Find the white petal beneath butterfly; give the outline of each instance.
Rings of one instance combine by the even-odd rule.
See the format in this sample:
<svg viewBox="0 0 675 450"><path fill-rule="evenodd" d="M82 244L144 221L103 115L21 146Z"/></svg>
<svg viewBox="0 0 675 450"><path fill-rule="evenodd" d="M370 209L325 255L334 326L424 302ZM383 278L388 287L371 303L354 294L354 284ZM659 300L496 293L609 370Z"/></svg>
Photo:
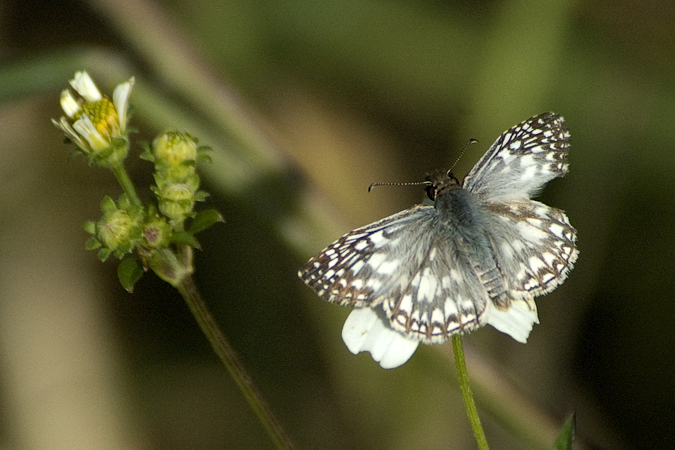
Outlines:
<svg viewBox="0 0 675 450"><path fill-rule="evenodd" d="M577 258L576 232L563 211L529 199L540 191L547 182L568 172L567 157L570 137L562 117L553 113L545 113L520 123L503 133L460 183L450 172L439 172L427 177L427 192L435 205L418 205L346 234L310 260L299 272L300 278L322 298L330 302L356 307L343 327L343 338L351 352L370 351L374 359L387 368L403 364L414 352L419 342L430 344L441 343L456 333L468 333L488 323L524 344L538 319L534 297L551 292L566 279Z"/></svg>

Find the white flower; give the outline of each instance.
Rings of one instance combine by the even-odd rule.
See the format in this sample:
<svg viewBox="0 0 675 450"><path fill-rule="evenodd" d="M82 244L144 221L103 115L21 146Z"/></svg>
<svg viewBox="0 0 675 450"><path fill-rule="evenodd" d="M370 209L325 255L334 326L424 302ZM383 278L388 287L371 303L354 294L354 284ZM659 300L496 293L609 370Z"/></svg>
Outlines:
<svg viewBox="0 0 675 450"><path fill-rule="evenodd" d="M107 149L111 143L110 139L108 139L110 135L104 137L103 135L94 124L89 116L83 113L80 118L71 125L75 131L87 141L89 148L91 148L94 153Z"/></svg>
<svg viewBox="0 0 675 450"><path fill-rule="evenodd" d="M61 117L58 122L52 119L53 124L61 129L70 140L74 142L86 156L100 165L110 167L119 163L126 155L128 149L126 143L127 137L128 103L134 80L133 76L130 80L117 86L113 94L113 102L103 96L87 72L77 72L69 83L79 96L79 99L69 90L65 90L61 93L60 100L61 106L67 117Z"/></svg>
<svg viewBox="0 0 675 450"><path fill-rule="evenodd" d="M408 338L403 334L393 330L390 326L381 307L374 309L365 307L354 309L350 314L345 322L342 332L342 337L348 349L354 354L364 351L370 352L372 357L383 368L388 369L395 368L407 362L419 345L419 341Z"/></svg>

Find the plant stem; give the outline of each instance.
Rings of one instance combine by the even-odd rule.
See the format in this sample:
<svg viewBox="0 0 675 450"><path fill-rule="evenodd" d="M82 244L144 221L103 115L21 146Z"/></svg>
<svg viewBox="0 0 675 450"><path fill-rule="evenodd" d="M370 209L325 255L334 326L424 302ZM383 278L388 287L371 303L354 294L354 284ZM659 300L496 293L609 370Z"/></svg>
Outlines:
<svg viewBox="0 0 675 450"><path fill-rule="evenodd" d="M137 194L134 186L123 164L116 165L112 170L116 177L123 190L127 195L134 206L142 206L140 199Z"/></svg>
<svg viewBox="0 0 675 450"><path fill-rule="evenodd" d="M203 332L208 339L216 353L223 363L278 449L283 450L292 450L294 447L288 436L264 399L245 369L234 350L221 332L201 296L192 278L188 276L175 286L184 298Z"/></svg>
<svg viewBox="0 0 675 450"><path fill-rule="evenodd" d="M462 394L470 421L478 446L479 450L489 450L488 444L480 421L472 392L469 383L468 373L466 367L461 335L457 334L452 337L453 348L460 386Z"/></svg>

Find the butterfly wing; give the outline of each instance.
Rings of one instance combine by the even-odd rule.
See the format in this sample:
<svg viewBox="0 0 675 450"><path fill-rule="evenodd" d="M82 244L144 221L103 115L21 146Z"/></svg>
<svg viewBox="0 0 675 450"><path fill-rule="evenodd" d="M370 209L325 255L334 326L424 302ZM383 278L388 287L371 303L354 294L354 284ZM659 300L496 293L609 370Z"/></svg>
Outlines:
<svg viewBox="0 0 675 450"><path fill-rule="evenodd" d="M321 297L330 302L357 307L375 307L381 305L392 327L411 338L428 343L441 343L453 334L470 331L480 326L490 295L482 277L485 273L495 273L495 266L477 269L470 252L460 246L460 242L439 231L439 220L435 208L428 206L418 206L346 234L309 261L299 272L299 277Z"/></svg>
<svg viewBox="0 0 675 450"><path fill-rule="evenodd" d="M486 230L494 254L494 258L507 287L508 297L512 299L528 299L548 293L564 282L578 257L578 251L575 244L577 231L571 226L567 217L563 211L532 200L525 200L503 204L486 204L488 226Z"/></svg>
<svg viewBox="0 0 675 450"><path fill-rule="evenodd" d="M548 112L531 118L513 127L502 134L479 161L464 178L463 187L480 199L492 202L503 202L520 199L526 199L538 193L546 183L554 178L565 175L568 171L567 157L570 137L563 118L556 114Z"/></svg>
<svg viewBox="0 0 675 450"><path fill-rule="evenodd" d="M448 339L451 335L473 331L483 325L483 316L491 298L483 276L492 273L494 268L477 267L459 240L440 237L422 239L423 244L417 248L413 257L415 262L414 266L402 283L382 297L382 305L392 327L408 335L427 343L441 343Z"/></svg>
<svg viewBox="0 0 675 450"><path fill-rule="evenodd" d="M382 294L391 290L401 277L405 277L409 269L406 263L412 248L405 242L419 238L434 213L434 208L429 206L417 206L353 231L343 236L307 262L298 272L299 277L322 298L327 301L353 307L373 306L380 302Z"/></svg>
<svg viewBox="0 0 675 450"><path fill-rule="evenodd" d="M568 170L567 156L570 136L562 117L553 113L545 113L518 124L502 134L464 179L463 187L472 193L485 213L485 231L507 291L508 302L492 302L484 320L523 343L537 319L534 297L550 292L564 281L577 258L576 233L563 211L529 199L540 191L549 180L566 174Z"/></svg>

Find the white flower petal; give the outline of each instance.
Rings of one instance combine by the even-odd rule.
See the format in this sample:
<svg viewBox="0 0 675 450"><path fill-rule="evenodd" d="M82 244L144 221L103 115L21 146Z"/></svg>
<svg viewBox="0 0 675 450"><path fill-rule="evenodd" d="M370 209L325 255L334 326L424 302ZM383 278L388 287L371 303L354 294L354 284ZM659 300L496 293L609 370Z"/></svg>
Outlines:
<svg viewBox="0 0 675 450"><path fill-rule="evenodd" d="M384 313L380 308L376 310L369 308L359 308L353 310L345 322L342 332L342 338L349 350L354 354L364 351L370 352L372 357L383 368L388 369L397 367L407 362L419 345L419 341L408 339L402 334L393 330L389 325Z"/></svg>
<svg viewBox="0 0 675 450"><path fill-rule="evenodd" d="M113 103L118 114L118 119L120 126L120 133L125 135L125 130L127 119L128 102L131 90L135 81L134 76L128 81L117 86L113 93Z"/></svg>
<svg viewBox="0 0 675 450"><path fill-rule="evenodd" d="M507 310L500 310L489 301L485 314L486 322L502 332L509 335L518 342L526 343L534 323L539 323L535 302L528 302L525 300L519 300L513 302Z"/></svg>
<svg viewBox="0 0 675 450"><path fill-rule="evenodd" d="M86 100L90 102L98 101L102 99L102 95L89 75L86 71L76 72L74 77L70 82L71 86Z"/></svg>
<svg viewBox="0 0 675 450"><path fill-rule="evenodd" d="M55 126L63 131L65 135L79 147L83 149L89 148L88 144L84 141L80 135L73 129L68 119L62 116L59 122L52 119L52 122Z"/></svg>
<svg viewBox="0 0 675 450"><path fill-rule="evenodd" d="M62 91L60 98L60 103L64 111L69 118L73 118L81 109L80 105L70 91L66 89Z"/></svg>
<svg viewBox="0 0 675 450"><path fill-rule="evenodd" d="M73 124L73 128L84 138L85 138L93 150L98 151L108 148L110 144L98 131L89 117L85 114L83 114L80 119Z"/></svg>

